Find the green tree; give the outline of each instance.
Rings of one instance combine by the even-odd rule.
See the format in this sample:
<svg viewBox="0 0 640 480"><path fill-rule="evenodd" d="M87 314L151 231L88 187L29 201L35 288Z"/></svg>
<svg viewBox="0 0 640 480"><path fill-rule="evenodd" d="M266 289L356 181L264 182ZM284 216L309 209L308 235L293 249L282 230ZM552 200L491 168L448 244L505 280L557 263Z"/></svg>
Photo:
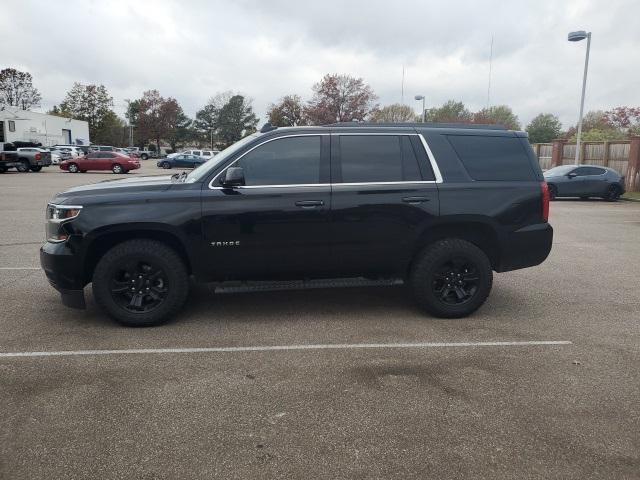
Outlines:
<svg viewBox="0 0 640 480"><path fill-rule="evenodd" d="M304 108L300 96L296 95L286 95L279 100L277 104L272 103L267 111L267 115L270 123L275 126L281 127L306 125L306 120L304 114Z"/></svg>
<svg viewBox="0 0 640 480"><path fill-rule="evenodd" d="M593 128L587 131L583 131L581 135L581 142L595 142L608 141L623 140L627 138L627 134L617 129L607 128L608 129ZM567 137L569 142L577 142L577 132L574 127Z"/></svg>
<svg viewBox="0 0 640 480"><path fill-rule="evenodd" d="M101 123L94 137L90 137L93 143L100 144L118 146L124 146L128 144L128 138L126 125L123 119L118 116L111 110L105 114L101 121Z"/></svg>
<svg viewBox="0 0 640 480"><path fill-rule="evenodd" d="M342 74L326 74L313 88L314 95L305 108L304 113L310 124L320 125L338 122L359 121L365 120L378 106L374 103L378 98L371 87L364 82L362 78L357 78Z"/></svg>
<svg viewBox="0 0 640 480"><path fill-rule="evenodd" d="M453 100L449 100L440 107L432 108L426 110L426 122L443 123L471 123L473 119L473 114L465 107L464 103ZM419 115L419 120L421 120L423 116Z"/></svg>
<svg viewBox="0 0 640 480"><path fill-rule="evenodd" d="M186 115L181 107L178 107L178 111L177 113L175 127L169 135L167 139L173 151L176 151L187 143L192 141L197 140L197 132L192 128L193 121Z"/></svg>
<svg viewBox="0 0 640 480"><path fill-rule="evenodd" d="M210 147L214 149L214 142L218 140L217 132L219 125L219 119L221 110L229 101L235 95L230 91L221 92L210 98L205 106L197 112L193 126L197 132L199 138L203 141L211 144Z"/></svg>
<svg viewBox="0 0 640 480"><path fill-rule="evenodd" d="M251 105L251 101L240 95L234 95L229 100L221 109L218 117L217 132L219 138L224 145L228 146L237 141L246 135L255 132L257 124L259 120L254 113Z"/></svg>
<svg viewBox="0 0 640 480"><path fill-rule="evenodd" d="M532 143L548 143L555 139L560 137L562 130L561 123L557 116L550 113L541 113L531 120L532 121L527 125L526 130L529 136L529 141Z"/></svg>
<svg viewBox="0 0 640 480"><path fill-rule="evenodd" d="M40 105L41 97L40 93L33 85L33 80L31 74L27 72L23 72L12 68L7 68L0 71L0 107L17 107L23 110L27 110Z"/></svg>
<svg viewBox="0 0 640 480"><path fill-rule="evenodd" d="M473 123L484 124L494 124L501 125L511 130L520 130L521 126L517 116L513 112L511 108L505 105L498 105L482 109L473 115Z"/></svg>
<svg viewBox="0 0 640 480"><path fill-rule="evenodd" d="M52 105L54 106L46 113L49 115L51 115L69 118L72 116L69 113L62 110L56 105Z"/></svg>
<svg viewBox="0 0 640 480"><path fill-rule="evenodd" d="M384 107L373 112L370 119L374 122L383 123L383 122L390 123L405 123L414 121L416 115L414 110L410 107L399 103L384 106Z"/></svg>
<svg viewBox="0 0 640 480"><path fill-rule="evenodd" d="M75 83L72 88L66 95L65 99L60 105L60 110L65 114L62 116L68 116L88 122L90 138L95 142L94 138L98 138L103 124L114 112L110 109L113 105L113 99L103 85L84 85L79 83Z"/></svg>
<svg viewBox="0 0 640 480"><path fill-rule="evenodd" d="M143 97L140 100L138 115L138 129L142 137L154 140L158 151L160 151L160 141L168 138L175 134L180 107L175 99L170 97L166 98L162 97L157 90L150 90L143 93Z"/></svg>

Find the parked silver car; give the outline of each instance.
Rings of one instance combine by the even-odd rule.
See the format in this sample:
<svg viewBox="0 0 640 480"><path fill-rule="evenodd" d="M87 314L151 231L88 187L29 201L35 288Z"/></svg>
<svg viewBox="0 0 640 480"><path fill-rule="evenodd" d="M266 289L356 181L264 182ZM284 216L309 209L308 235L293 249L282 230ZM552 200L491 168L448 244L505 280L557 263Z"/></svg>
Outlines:
<svg viewBox="0 0 640 480"><path fill-rule="evenodd" d="M624 185L624 177L613 169L596 165L561 165L544 172L544 177L549 187L550 199L561 197L578 197L582 198L599 197L609 201L616 201L625 192Z"/></svg>

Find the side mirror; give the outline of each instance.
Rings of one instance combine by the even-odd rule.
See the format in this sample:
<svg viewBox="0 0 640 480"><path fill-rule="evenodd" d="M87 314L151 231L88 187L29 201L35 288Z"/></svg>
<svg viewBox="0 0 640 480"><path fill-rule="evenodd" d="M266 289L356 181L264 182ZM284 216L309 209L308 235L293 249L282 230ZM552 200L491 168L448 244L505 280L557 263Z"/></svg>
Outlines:
<svg viewBox="0 0 640 480"><path fill-rule="evenodd" d="M567 177L571 179L577 176L578 175L574 172L569 172L571 173L567 174Z"/></svg>
<svg viewBox="0 0 640 480"><path fill-rule="evenodd" d="M229 167L226 171L221 183L223 187L231 188L245 185L245 181L243 169L242 167Z"/></svg>

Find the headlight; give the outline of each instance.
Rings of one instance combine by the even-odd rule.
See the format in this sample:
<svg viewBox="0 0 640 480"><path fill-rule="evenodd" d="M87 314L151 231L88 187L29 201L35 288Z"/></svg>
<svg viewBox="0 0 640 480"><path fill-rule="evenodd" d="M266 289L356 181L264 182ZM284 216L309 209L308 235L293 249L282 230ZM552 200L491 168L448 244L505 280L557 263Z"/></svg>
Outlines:
<svg viewBox="0 0 640 480"><path fill-rule="evenodd" d="M79 206L48 204L46 212L46 220L47 218L46 231L47 241L54 242L62 242L68 239L69 233L64 229L64 224L76 218L80 213L83 207Z"/></svg>

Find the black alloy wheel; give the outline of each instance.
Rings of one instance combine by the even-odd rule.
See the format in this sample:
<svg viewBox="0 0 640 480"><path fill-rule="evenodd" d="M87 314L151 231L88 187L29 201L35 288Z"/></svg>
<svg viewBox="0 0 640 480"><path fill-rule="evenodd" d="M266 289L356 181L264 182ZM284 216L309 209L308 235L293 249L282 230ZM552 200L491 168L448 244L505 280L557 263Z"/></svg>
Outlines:
<svg viewBox="0 0 640 480"><path fill-rule="evenodd" d="M620 197L621 196L621 192L620 188L616 185L610 185L607 191L607 193L605 199L608 201L613 202L617 201Z"/></svg>
<svg viewBox="0 0 640 480"><path fill-rule="evenodd" d="M129 260L114 269L110 283L110 291L114 302L124 310L134 313L145 313L157 308L165 299L168 293L169 285L166 274L161 267L148 261Z"/></svg>
<svg viewBox="0 0 640 480"><path fill-rule="evenodd" d="M431 286L434 296L446 305L460 305L465 303L472 299L478 289L480 278L477 265L467 258L461 257L453 257L442 264L433 272Z"/></svg>

